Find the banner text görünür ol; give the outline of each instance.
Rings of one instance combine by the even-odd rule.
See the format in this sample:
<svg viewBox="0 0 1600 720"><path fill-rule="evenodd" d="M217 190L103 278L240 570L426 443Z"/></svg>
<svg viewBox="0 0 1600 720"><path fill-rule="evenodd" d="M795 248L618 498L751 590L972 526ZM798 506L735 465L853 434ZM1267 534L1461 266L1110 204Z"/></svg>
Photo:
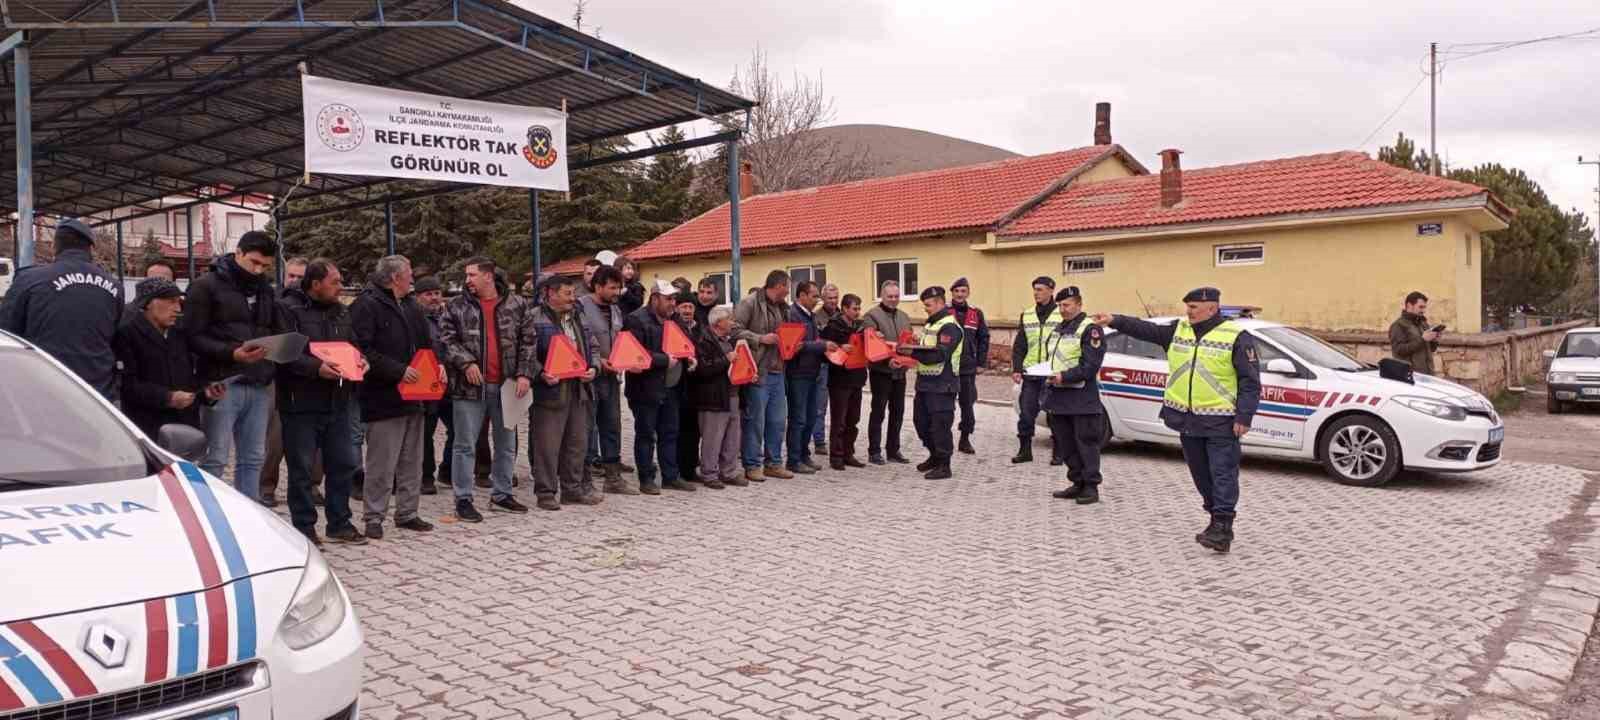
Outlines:
<svg viewBox="0 0 1600 720"><path fill-rule="evenodd" d="M558 110L509 105L396 90L306 75L302 76L306 172L416 179L568 191L566 115Z"/></svg>

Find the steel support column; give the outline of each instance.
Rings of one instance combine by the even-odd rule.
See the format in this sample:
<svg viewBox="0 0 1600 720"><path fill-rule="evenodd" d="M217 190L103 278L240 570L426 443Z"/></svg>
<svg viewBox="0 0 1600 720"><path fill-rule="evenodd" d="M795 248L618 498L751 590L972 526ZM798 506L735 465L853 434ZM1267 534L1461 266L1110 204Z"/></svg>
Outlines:
<svg viewBox="0 0 1600 720"><path fill-rule="evenodd" d="M30 66L29 49L26 44L19 42L12 48L15 101L17 194L16 259L18 268L34 265L34 196ZM23 35L17 32L13 39Z"/></svg>
<svg viewBox="0 0 1600 720"><path fill-rule="evenodd" d="M193 227L192 208L186 208L184 213L186 228L187 279L191 282L195 279L195 264L193 250Z"/></svg>
<svg viewBox="0 0 1600 720"><path fill-rule="evenodd" d="M740 216L740 197L741 193L740 182L739 147L737 140L728 143L727 159L729 172L728 176L731 262L730 273L732 287L728 289L728 300L736 305L743 297L743 285L741 279Z"/></svg>
<svg viewBox="0 0 1600 720"><path fill-rule="evenodd" d="M127 298L123 297L125 291L124 237L123 230L123 223L120 221L116 221L116 241L117 263L118 289L119 298L126 302Z"/></svg>
<svg viewBox="0 0 1600 720"><path fill-rule="evenodd" d="M385 202L384 207L385 235L386 239L387 255L392 255L396 254L396 240L393 213L393 202Z"/></svg>
<svg viewBox="0 0 1600 720"><path fill-rule="evenodd" d="M532 272L536 282L542 266L541 257L541 227L538 200L538 191L530 188L529 192L530 212L530 236L532 248Z"/></svg>

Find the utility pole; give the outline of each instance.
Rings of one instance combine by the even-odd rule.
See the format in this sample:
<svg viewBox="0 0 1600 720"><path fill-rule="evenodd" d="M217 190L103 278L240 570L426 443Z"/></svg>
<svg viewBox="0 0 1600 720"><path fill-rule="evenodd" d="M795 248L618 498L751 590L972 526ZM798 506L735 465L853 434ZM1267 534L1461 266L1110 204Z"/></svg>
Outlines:
<svg viewBox="0 0 1600 720"><path fill-rule="evenodd" d="M1430 46L1430 68L1429 72L1430 90L1430 175L1439 176L1439 166L1437 146L1437 71L1438 67L1437 58L1437 42L1432 42Z"/></svg>
<svg viewBox="0 0 1600 720"><path fill-rule="evenodd" d="M1597 242L1595 249L1597 256L1597 302L1600 302L1600 197L1597 198L1597 213L1591 226L1594 231L1593 239ZM1596 194L1600 196L1600 159L1585 161L1583 156L1579 156L1578 161L1580 165L1594 165L1597 169L1597 181ZM1600 305L1597 305L1597 322L1600 322Z"/></svg>

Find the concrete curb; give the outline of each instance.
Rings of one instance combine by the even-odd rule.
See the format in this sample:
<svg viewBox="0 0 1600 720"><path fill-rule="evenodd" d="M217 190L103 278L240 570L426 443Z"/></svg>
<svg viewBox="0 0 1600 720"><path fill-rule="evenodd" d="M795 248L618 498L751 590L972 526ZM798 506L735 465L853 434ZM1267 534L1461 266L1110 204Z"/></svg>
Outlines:
<svg viewBox="0 0 1600 720"><path fill-rule="evenodd" d="M1505 642L1502 649L1491 648L1489 665L1464 716L1468 720L1547 720L1558 708L1575 673L1600 611L1600 533L1600 504L1595 503L1600 477L1591 474L1583 492L1574 499L1574 512L1552 524L1554 535L1551 545L1539 553L1542 581L1526 590L1526 604L1507 620L1507 627L1496 633Z"/></svg>

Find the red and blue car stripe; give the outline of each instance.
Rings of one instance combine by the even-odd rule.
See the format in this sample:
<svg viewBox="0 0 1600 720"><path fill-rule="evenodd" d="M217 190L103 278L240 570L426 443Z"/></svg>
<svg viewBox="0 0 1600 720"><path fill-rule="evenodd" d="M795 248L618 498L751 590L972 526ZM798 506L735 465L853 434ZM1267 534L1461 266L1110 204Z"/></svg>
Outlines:
<svg viewBox="0 0 1600 720"><path fill-rule="evenodd" d="M236 662L255 657L256 646L256 630L253 588L246 563L236 536L214 493L199 470L192 464L181 462L180 466L199 500L206 517L219 544L230 576L234 581L232 586L235 610L234 615L237 647Z"/></svg>
<svg viewBox="0 0 1600 720"><path fill-rule="evenodd" d="M18 680L36 705L55 703L68 697L79 698L97 695L98 691L94 683L68 653L30 621L19 621L7 625L3 628L34 652L60 681L63 687L58 687L35 661L4 634L0 632L0 661ZM18 709L23 706L22 698L0 678L0 710Z"/></svg>

